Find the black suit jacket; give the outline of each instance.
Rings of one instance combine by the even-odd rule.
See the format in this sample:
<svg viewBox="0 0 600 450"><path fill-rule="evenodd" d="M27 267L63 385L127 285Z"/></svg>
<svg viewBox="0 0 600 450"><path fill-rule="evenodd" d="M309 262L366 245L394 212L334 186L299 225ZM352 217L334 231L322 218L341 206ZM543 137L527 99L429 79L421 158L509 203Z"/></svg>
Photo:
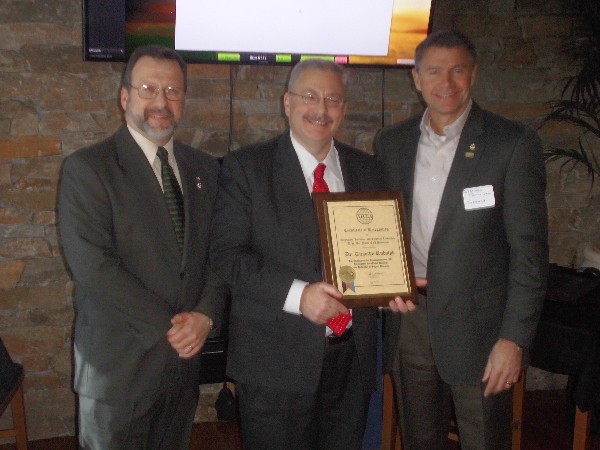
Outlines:
<svg viewBox="0 0 600 450"><path fill-rule="evenodd" d="M64 161L59 196L59 219L60 235L65 256L75 282L75 300L76 316L74 345L75 361L74 390L89 397L108 400L131 399L153 394L166 367L173 364L177 367L184 385L198 384L200 357L182 361L167 342L165 334L171 326L170 320L177 312L196 311L206 314L219 324L224 306L225 289L210 273L207 265L209 228L219 167L217 159L175 141L174 151L181 177L186 216L184 249L181 257L167 207L158 181L144 154L124 125L107 140L72 154Z"/></svg>
<svg viewBox="0 0 600 450"><path fill-rule="evenodd" d="M526 347L531 345L540 315L546 287L548 267L547 216L545 197L546 178L540 142L535 133L522 125L485 111L474 104L462 132L443 194L428 256L427 276L428 284L428 316L433 354L440 374L448 384L473 384L479 382L492 347L498 338L510 339ZM384 129L375 138L376 157L384 164L388 188L403 192L410 227L410 222L416 154L420 133L421 116ZM463 201L463 189L492 184L495 197L495 206L487 209L466 210ZM385 359L386 370L391 369L401 317L388 314L386 318Z"/></svg>
<svg viewBox="0 0 600 450"><path fill-rule="evenodd" d="M297 279L312 283L322 280L318 227L311 197L289 135L287 133L274 139L232 153L224 159L219 180L219 190L213 220L210 255L211 264L228 283L232 291L227 372L236 381L262 385L292 392L314 392L318 386L325 346L325 326L316 325L301 316L283 312L283 306L293 280ZM375 390L376 332L376 309L354 309L353 326L365 392ZM368 191L378 189L375 158L336 141L346 191Z"/></svg>

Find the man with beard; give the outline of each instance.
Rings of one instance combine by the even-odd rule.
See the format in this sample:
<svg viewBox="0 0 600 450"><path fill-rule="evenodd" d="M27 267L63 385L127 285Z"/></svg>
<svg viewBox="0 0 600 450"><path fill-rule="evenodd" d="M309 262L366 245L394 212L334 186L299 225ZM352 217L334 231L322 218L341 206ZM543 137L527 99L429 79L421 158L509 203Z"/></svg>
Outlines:
<svg viewBox="0 0 600 450"><path fill-rule="evenodd" d="M353 309L350 323L337 327L329 321L349 312L339 301L342 295L335 287L322 281L318 227L310 192L377 191L379 175L373 157L333 139L347 111L344 69L330 61L307 60L296 65L291 73L284 99L284 109L289 121L290 131L265 142L249 146L226 156L223 163L211 234L210 261L215 271L225 278L232 291L227 372L237 383L243 444L245 449L361 449L370 396L376 386L376 309Z"/></svg>
<svg viewBox="0 0 600 450"><path fill-rule="evenodd" d="M65 159L59 194L59 225L65 256L74 278L76 318L74 344L75 369L74 386L79 396L79 438L81 449L189 449L191 430L198 399L199 353L211 329L217 328L224 308L226 291L211 274L207 264L208 230L216 189L218 162L213 158L174 140L173 135L183 113L187 84L185 63L175 51L158 46L146 46L137 49L131 56L123 74L120 97L126 124L107 140L74 153Z"/></svg>

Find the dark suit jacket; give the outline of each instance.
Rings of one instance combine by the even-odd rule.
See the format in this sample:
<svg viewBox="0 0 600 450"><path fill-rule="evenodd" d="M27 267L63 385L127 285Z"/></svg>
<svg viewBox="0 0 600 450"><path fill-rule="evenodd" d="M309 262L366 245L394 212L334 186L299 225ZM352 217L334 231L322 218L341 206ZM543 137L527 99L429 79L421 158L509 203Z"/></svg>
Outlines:
<svg viewBox="0 0 600 450"><path fill-rule="evenodd" d="M66 259L75 280L75 391L92 398L115 400L137 398L154 392L166 367L176 365L184 385L197 384L200 360L196 357L189 360L181 360L166 340L165 334L171 326L170 319L178 312L195 311L207 314L217 325L221 319L224 291L209 273L207 265L209 224L216 193L216 184L219 167L217 160L176 141L174 149L181 177L186 216L184 253L180 255L170 216L159 184L145 156L124 125L107 140L72 154L65 160L60 187L59 208L60 235Z"/></svg>
<svg viewBox="0 0 600 450"><path fill-rule="evenodd" d="M498 338L510 339L526 347L531 346L545 294L548 267L547 214L545 199L545 173L540 142L535 133L522 125L487 112L474 104L463 130L445 188L433 234L427 263L428 297L428 316L433 354L442 379L451 384L474 384L480 380L491 349ZM416 153L419 139L421 116L383 130L375 138L376 157L384 163L388 188L403 192L408 217L410 222ZM462 195L464 188L492 185L495 197L495 207L466 211ZM386 318L385 358L387 371L391 368L401 317L388 314ZM464 155L470 150L471 144L475 145L474 158Z"/></svg>
<svg viewBox="0 0 600 450"><path fill-rule="evenodd" d="M267 386L291 392L314 392L318 386L325 346L325 326L316 325L301 316L283 312L283 306L293 280L297 279L312 283L322 280L317 220L311 197L289 135L288 133L271 140L229 154L223 161L211 235L210 261L216 271L225 278L232 291L227 372L236 381ZM376 332L376 309L354 309L353 326L365 392L375 390ZM376 190L378 177L374 157L336 142L346 191Z"/></svg>

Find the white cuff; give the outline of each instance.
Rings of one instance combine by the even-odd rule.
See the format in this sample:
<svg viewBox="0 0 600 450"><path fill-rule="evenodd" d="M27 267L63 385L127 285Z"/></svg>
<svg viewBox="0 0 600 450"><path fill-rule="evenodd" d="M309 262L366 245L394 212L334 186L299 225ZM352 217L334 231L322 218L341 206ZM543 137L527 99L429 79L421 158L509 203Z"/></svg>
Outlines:
<svg viewBox="0 0 600 450"><path fill-rule="evenodd" d="M288 292L283 308L284 311L290 313L300 315L300 301L302 293L304 288L310 283L295 279L292 284Z"/></svg>

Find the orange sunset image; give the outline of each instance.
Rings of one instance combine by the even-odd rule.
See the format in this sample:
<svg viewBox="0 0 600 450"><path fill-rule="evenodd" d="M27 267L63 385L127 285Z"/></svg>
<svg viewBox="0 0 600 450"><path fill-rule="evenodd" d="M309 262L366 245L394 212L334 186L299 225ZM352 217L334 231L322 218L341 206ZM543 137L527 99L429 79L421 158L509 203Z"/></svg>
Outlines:
<svg viewBox="0 0 600 450"><path fill-rule="evenodd" d="M390 34L390 40L387 57L371 57L351 56L349 61L353 64L406 64L405 60L412 62L415 47L426 38L429 23L431 4L431 0L394 0L394 6Z"/></svg>

